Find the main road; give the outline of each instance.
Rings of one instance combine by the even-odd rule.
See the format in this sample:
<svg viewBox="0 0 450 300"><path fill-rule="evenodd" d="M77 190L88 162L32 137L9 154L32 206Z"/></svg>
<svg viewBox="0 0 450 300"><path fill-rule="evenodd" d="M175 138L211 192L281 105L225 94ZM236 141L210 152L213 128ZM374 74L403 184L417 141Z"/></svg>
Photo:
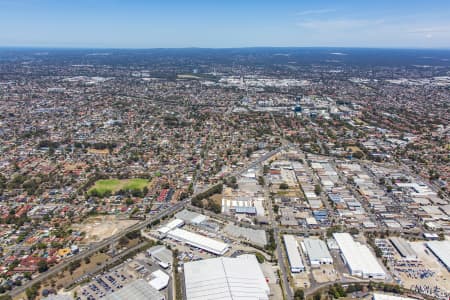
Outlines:
<svg viewBox="0 0 450 300"><path fill-rule="evenodd" d="M273 230L273 236L275 240L278 263L280 270L280 279L284 283L282 284L285 295L287 300L292 300L293 296L292 292L288 278L288 271L286 268L283 256L283 252L282 248L280 244L280 235L277 221L273 214L272 200L268 194L269 192L266 185L265 188L266 198L268 202L268 209L269 213L270 225Z"/></svg>

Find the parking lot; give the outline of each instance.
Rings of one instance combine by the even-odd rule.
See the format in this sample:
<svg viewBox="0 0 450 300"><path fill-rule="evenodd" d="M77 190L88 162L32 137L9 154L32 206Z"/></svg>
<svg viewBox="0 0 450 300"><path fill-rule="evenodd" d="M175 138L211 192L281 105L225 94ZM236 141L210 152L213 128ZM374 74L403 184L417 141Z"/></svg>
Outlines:
<svg viewBox="0 0 450 300"><path fill-rule="evenodd" d="M112 293L122 288L127 284L137 279L142 278L149 282L152 278L152 273L158 270L161 270L159 264L148 257L143 253L139 253L135 258L129 259L122 264L112 269L108 272L103 273L96 276L87 284L80 287L77 291L77 300L96 300L104 298L108 294ZM167 295L171 294L171 282L168 286L159 292L161 292ZM171 272L170 269L163 271L170 276Z"/></svg>
<svg viewBox="0 0 450 300"><path fill-rule="evenodd" d="M129 282L133 279L133 275L125 275L122 271L116 270L105 274L96 276L90 283L85 286L81 288L80 294L77 299L84 300L91 300L100 299L106 296L106 294L111 293L123 287L123 285Z"/></svg>

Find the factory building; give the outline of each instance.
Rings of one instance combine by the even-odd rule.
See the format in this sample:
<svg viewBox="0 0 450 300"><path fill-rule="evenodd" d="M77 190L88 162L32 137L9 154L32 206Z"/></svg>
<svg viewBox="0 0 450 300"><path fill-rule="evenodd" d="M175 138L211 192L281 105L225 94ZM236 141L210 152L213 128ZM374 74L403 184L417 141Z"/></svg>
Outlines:
<svg viewBox="0 0 450 300"><path fill-rule="evenodd" d="M127 300L131 299L136 300L146 300L150 299L155 300L163 300L165 299L164 295L154 288L148 283L143 279L138 279L126 285L121 289L117 291L107 295L105 299L110 300Z"/></svg>
<svg viewBox="0 0 450 300"><path fill-rule="evenodd" d="M312 267L317 267L323 264L332 264L333 260L325 242L319 239L314 239L308 238L303 240L303 245L306 253L307 253L310 263Z"/></svg>
<svg viewBox="0 0 450 300"><path fill-rule="evenodd" d="M429 249L447 269L450 273L450 241L431 241L426 243L427 248Z"/></svg>
<svg viewBox="0 0 450 300"><path fill-rule="evenodd" d="M183 221L187 224L190 224L197 225L207 220L207 217L204 215L184 209L184 210L181 211L175 214L175 218L179 219Z"/></svg>
<svg viewBox="0 0 450 300"><path fill-rule="evenodd" d="M243 255L236 258L225 257L208 259L198 261L188 262L184 264L184 276L186 295L186 300L229 300L235 299L258 300L269 300L270 290L263 273L254 255Z"/></svg>
<svg viewBox="0 0 450 300"><path fill-rule="evenodd" d="M394 247L402 257L403 259L411 261L415 261L418 259L417 255L410 245L409 245L405 239L397 237L391 237L390 240L392 244Z"/></svg>
<svg viewBox="0 0 450 300"><path fill-rule="evenodd" d="M290 266L291 273L299 273L305 271L305 267L302 260L301 256L299 252L298 244L294 236L292 235L284 235L283 238L288 258Z"/></svg>
<svg viewBox="0 0 450 300"><path fill-rule="evenodd" d="M185 230L179 228L175 228L167 233L167 237L172 239L195 247L217 255L223 255L229 250L230 246L227 244L202 235Z"/></svg>
<svg viewBox="0 0 450 300"><path fill-rule="evenodd" d="M415 300L414 298L404 297L402 296L390 295L378 293L374 293L372 299L375 300Z"/></svg>
<svg viewBox="0 0 450 300"><path fill-rule="evenodd" d="M341 256L350 271L351 275L361 277L365 279L369 278L378 279L386 279L386 273L374 255L367 246L354 241L353 237L348 233L334 233L333 236L337 243L341 252Z"/></svg>

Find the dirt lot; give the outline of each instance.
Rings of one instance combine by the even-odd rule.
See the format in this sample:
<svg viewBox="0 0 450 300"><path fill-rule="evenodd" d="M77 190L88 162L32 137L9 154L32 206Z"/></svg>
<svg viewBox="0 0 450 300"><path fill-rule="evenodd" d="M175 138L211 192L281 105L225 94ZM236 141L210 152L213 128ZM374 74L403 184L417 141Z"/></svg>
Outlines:
<svg viewBox="0 0 450 300"><path fill-rule="evenodd" d="M109 150L107 149L98 149L90 148L86 151L88 151L88 153L95 154L103 155L107 155L109 154Z"/></svg>
<svg viewBox="0 0 450 300"><path fill-rule="evenodd" d="M309 287L310 286L309 275L308 275L310 271L309 269L305 272L304 272L292 274L293 284L294 290L298 288L302 288L305 289Z"/></svg>
<svg viewBox="0 0 450 300"><path fill-rule="evenodd" d="M102 240L111 236L131 226L138 222L135 220L122 220L118 219L114 216L97 216L88 219L81 224L75 224L71 227L75 230L79 231L86 232L85 238L83 239L82 243L88 243Z"/></svg>
<svg viewBox="0 0 450 300"><path fill-rule="evenodd" d="M432 271L436 272L435 275L429 278L421 279L414 279L405 278L404 283L406 287L407 286L415 284L425 284L430 286L434 286L436 285L450 292L450 278L449 273L444 266L440 264L436 257L432 254L430 250L425 251L426 249L424 242L412 242L411 245L414 250L417 254L420 260L423 262L424 266ZM402 276L402 279L404 279L406 276Z"/></svg>
<svg viewBox="0 0 450 300"><path fill-rule="evenodd" d="M322 265L318 268L315 268L311 269L314 278L318 283L331 282L336 280L340 278L339 277L332 264L328 265Z"/></svg>

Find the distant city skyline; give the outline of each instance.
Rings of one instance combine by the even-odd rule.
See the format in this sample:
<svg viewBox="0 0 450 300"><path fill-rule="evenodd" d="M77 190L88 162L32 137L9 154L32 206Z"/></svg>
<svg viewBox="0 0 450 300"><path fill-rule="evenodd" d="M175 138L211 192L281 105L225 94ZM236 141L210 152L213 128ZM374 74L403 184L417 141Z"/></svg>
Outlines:
<svg viewBox="0 0 450 300"><path fill-rule="evenodd" d="M354 0L332 1L328 0L310 1L203 1L191 1L171 0L167 1L121 0L74 0L32 0L26 1L0 0L0 47L40 47L95 48L182 48L189 47L212 48L258 47L339 47L414 48L450 48L450 2L441 0L431 1L406 0L390 1L360 1Z"/></svg>

